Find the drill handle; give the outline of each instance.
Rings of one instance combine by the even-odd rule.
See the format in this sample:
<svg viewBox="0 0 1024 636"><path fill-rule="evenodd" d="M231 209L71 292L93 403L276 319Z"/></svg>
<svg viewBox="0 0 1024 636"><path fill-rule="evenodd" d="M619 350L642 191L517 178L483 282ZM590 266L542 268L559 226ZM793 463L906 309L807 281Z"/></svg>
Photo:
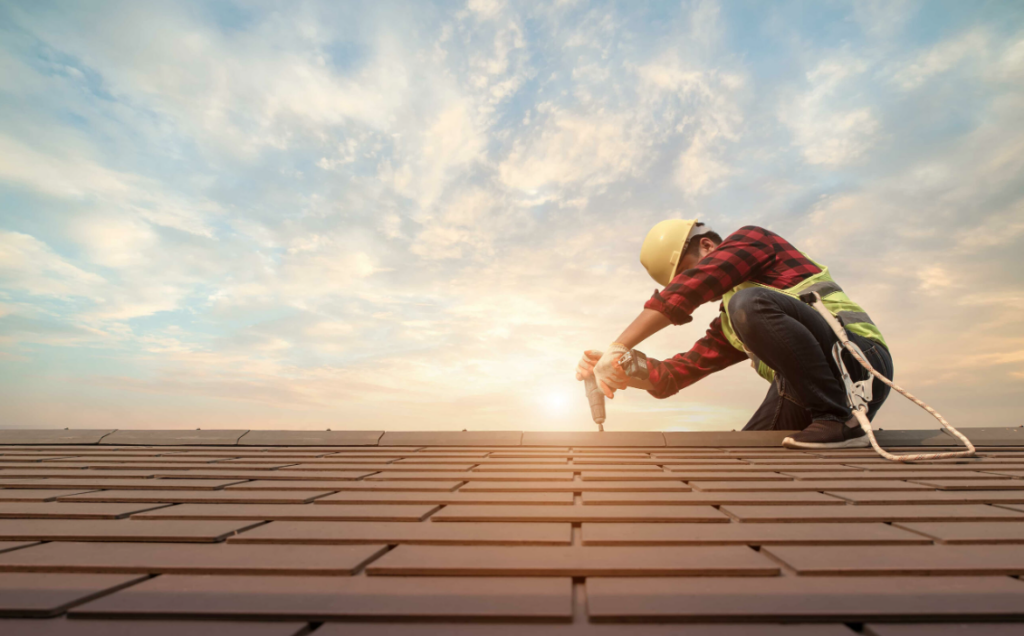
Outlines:
<svg viewBox="0 0 1024 636"><path fill-rule="evenodd" d="M584 379L585 392L589 402L592 415L594 421L602 431L603 429L602 425L606 418L605 409L605 396L598 386L595 375L593 373Z"/></svg>

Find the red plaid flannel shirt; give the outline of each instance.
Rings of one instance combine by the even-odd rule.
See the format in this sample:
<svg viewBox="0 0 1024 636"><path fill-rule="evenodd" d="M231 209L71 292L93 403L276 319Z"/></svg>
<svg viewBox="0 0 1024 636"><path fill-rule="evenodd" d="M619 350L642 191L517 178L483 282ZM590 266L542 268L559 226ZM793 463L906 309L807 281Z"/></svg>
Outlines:
<svg viewBox="0 0 1024 636"><path fill-rule="evenodd" d="M658 310L678 326L692 321L691 313L700 305L720 298L730 289L741 283L750 281L780 289L789 288L822 270L787 241L773 232L757 226L745 226L727 237L717 248L693 267L680 273L660 292L656 291L644 308ZM650 359L650 380L654 387L650 392L655 398L666 398L712 373L748 359L745 353L733 347L726 338L722 329L722 320L719 316L711 324L704 337L697 341L690 350L663 361Z"/></svg>

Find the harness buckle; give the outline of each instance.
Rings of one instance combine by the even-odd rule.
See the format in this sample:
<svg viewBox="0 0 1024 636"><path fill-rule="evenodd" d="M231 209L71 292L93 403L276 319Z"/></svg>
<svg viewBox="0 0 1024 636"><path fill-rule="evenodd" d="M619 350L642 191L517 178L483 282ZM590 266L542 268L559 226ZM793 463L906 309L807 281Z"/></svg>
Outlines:
<svg viewBox="0 0 1024 636"><path fill-rule="evenodd" d="M832 353L843 382L848 405L853 411L862 410L866 411L872 399L872 389L873 377L854 383L841 357L844 346L840 341L833 346ZM852 340L845 345L863 359L866 359L864 353ZM853 425L857 425L856 420L852 419Z"/></svg>

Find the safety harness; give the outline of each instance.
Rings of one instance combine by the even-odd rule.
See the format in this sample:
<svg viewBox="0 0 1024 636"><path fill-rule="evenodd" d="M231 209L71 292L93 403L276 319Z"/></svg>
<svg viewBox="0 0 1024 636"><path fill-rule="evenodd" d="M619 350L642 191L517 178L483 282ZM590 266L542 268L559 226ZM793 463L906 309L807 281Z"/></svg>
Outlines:
<svg viewBox="0 0 1024 636"><path fill-rule="evenodd" d="M873 449L882 457L891 461L906 462L959 458L975 456L976 451L974 445L967 438L948 423L940 414L925 403L891 381L872 367L861 349L847 337L846 329L825 305L820 294L816 290L801 295L800 300L808 304L822 316L838 338L838 342L833 346L832 354L842 377L847 396L848 405L867 436ZM925 410L938 420L941 426L966 446L966 450L957 452L914 454L893 454L881 448L876 439L870 422L867 416L868 404L872 398L872 378L857 382L853 382L841 357L844 348L873 376Z"/></svg>

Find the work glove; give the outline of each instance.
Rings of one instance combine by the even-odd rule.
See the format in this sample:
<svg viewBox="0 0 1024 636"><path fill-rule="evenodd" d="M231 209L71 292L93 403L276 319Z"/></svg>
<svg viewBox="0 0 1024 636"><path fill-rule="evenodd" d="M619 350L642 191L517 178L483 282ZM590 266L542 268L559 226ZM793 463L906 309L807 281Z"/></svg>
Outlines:
<svg viewBox="0 0 1024 636"><path fill-rule="evenodd" d="M612 343L604 354L599 359L593 370L598 386L608 399L613 399L615 390L622 390L628 387L626 375L618 362L622 355L630 350L620 343Z"/></svg>
<svg viewBox="0 0 1024 636"><path fill-rule="evenodd" d="M604 353L596 350L586 350L577 366L576 371L576 379L581 381L590 376L593 372L595 366Z"/></svg>

